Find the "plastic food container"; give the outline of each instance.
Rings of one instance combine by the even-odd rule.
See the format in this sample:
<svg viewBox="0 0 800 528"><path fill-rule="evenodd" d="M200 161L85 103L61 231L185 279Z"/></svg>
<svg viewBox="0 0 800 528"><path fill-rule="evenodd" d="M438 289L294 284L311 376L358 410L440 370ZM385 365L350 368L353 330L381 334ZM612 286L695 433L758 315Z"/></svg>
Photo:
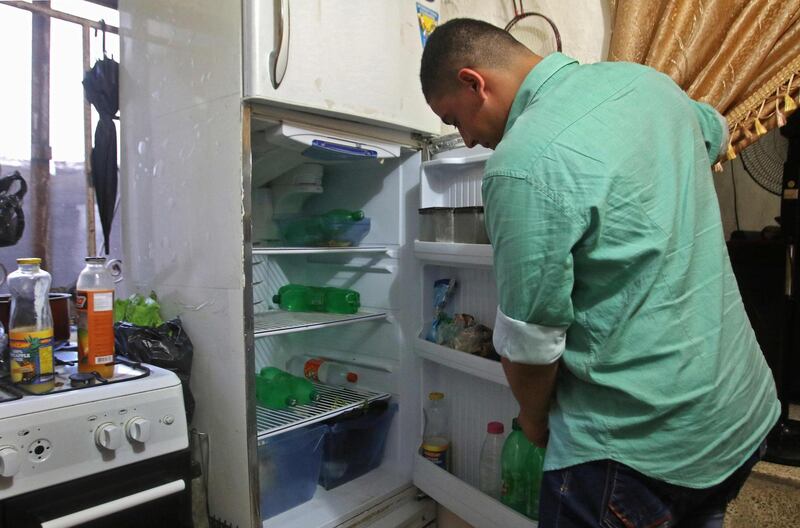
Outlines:
<svg viewBox="0 0 800 528"><path fill-rule="evenodd" d="M330 429L325 438L321 472L319 482L325 489L329 490L356 478L380 466L392 419L398 409L397 403L376 402L364 413L343 418L329 423Z"/></svg>
<svg viewBox="0 0 800 528"><path fill-rule="evenodd" d="M288 218L276 219L277 226L282 242L290 246L341 247L357 246L363 240L370 230L371 222L368 217L357 221L333 221L321 216L300 216Z"/></svg>
<svg viewBox="0 0 800 528"><path fill-rule="evenodd" d="M276 515L301 504L313 498L319 478L325 436L328 429L327 425L319 424L313 426L269 437L259 443L258 448L261 514L262 520Z"/></svg>
<svg viewBox="0 0 800 528"><path fill-rule="evenodd" d="M459 243L484 244L488 244L489 241L484 221L484 208L480 206L468 207L456 208L454 211L454 220L453 241Z"/></svg>
<svg viewBox="0 0 800 528"><path fill-rule="evenodd" d="M454 230L454 209L443 207L419 208L420 222L420 230L419 239L422 241L437 242L453 242Z"/></svg>

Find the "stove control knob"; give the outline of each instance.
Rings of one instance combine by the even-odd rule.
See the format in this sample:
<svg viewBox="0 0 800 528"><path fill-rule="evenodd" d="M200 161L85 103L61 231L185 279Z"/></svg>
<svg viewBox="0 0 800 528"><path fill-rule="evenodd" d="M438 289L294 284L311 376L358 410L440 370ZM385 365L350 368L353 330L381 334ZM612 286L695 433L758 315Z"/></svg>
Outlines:
<svg viewBox="0 0 800 528"><path fill-rule="evenodd" d="M10 446L4 446L0 448L0 476L5 477L10 477L16 474L20 467L21 463L21 458L19 452L14 448Z"/></svg>
<svg viewBox="0 0 800 528"><path fill-rule="evenodd" d="M99 425L95 432L95 441L98 447L113 451L120 447L122 443L123 437L122 429L119 427L111 423L106 423Z"/></svg>
<svg viewBox="0 0 800 528"><path fill-rule="evenodd" d="M141 417L135 417L127 422L126 427L126 432L128 439L132 442L145 443L150 437L151 421Z"/></svg>

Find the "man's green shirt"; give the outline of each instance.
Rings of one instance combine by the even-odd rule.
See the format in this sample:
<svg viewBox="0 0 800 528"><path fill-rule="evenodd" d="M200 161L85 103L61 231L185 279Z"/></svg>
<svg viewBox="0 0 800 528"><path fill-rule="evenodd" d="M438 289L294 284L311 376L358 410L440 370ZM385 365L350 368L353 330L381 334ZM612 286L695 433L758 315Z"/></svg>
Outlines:
<svg viewBox="0 0 800 528"><path fill-rule="evenodd" d="M529 73L514 100L502 141L487 163L483 186L487 228L493 245L499 304L494 343L499 353L516 362L539 364L562 360L550 422L550 440L544 469L551 470L599 459L613 459L653 478L692 488L705 488L721 482L750 456L778 418L780 410L772 377L749 324L728 258L710 166L728 140L723 118L711 107L691 100L670 78L644 66L627 63L581 64L557 52L545 58Z"/></svg>

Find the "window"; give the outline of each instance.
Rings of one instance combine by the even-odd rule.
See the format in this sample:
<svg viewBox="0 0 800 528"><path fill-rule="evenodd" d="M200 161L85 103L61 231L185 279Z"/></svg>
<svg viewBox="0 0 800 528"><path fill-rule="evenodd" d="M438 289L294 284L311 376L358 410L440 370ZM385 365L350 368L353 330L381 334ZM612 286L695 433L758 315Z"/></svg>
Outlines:
<svg viewBox="0 0 800 528"><path fill-rule="evenodd" d="M23 201L25 228L22 239L15 245L0 248L0 262L8 272L14 271L17 257L44 257L46 269L53 275L53 288L66 289L74 285L90 246L87 206L87 181L85 159L84 100L82 82L84 70L83 29L79 19L94 21L104 20L109 26L118 27L118 14L115 9L80 0L52 0L0 5L0 70L3 80L0 84L0 175L6 176L18 170L29 185ZM72 21L62 20L56 16L35 15L49 21L49 84L34 83L40 66L47 63L47 45L42 46L44 60L33 60L33 34L47 36L47 23L42 29L33 29L34 14L23 4L68 14ZM89 66L103 56L103 33L89 28ZM51 148L32 149L32 115L45 116L39 137ZM121 234L119 219L114 220L109 258L121 258ZM119 40L115 33L105 32L105 52L119 61ZM96 254L102 254L102 229L95 207L94 217ZM48 167L39 178L32 174L32 165L36 165L37 151L44 160L38 164ZM93 140L97 115L92 107L90 141ZM37 99L45 111L37 114ZM98 3L113 5L113 0L106 0Z"/></svg>

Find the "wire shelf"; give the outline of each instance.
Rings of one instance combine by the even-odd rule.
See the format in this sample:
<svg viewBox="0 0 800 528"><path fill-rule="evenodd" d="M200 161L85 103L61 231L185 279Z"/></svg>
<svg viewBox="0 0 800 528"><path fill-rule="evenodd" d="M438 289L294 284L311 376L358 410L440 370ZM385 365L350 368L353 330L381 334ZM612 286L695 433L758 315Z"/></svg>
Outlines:
<svg viewBox="0 0 800 528"><path fill-rule="evenodd" d="M385 312L360 311L355 314L336 314L312 312L291 312L280 310L273 310L254 315L254 334L256 338L273 335L305 331L340 325L387 318Z"/></svg>
<svg viewBox="0 0 800 528"><path fill-rule="evenodd" d="M374 392L361 389L313 383L320 396L319 400L307 405L302 405L281 410L274 410L265 408L260 405L256 405L257 435L259 441L270 436L329 419L334 417L365 406L376 401L389 399L391 394Z"/></svg>
<svg viewBox="0 0 800 528"><path fill-rule="evenodd" d="M329 254L352 253L385 253L389 249L385 246L359 246L337 247L282 247L254 246L252 250L252 255L286 255L315 254L322 255Z"/></svg>

